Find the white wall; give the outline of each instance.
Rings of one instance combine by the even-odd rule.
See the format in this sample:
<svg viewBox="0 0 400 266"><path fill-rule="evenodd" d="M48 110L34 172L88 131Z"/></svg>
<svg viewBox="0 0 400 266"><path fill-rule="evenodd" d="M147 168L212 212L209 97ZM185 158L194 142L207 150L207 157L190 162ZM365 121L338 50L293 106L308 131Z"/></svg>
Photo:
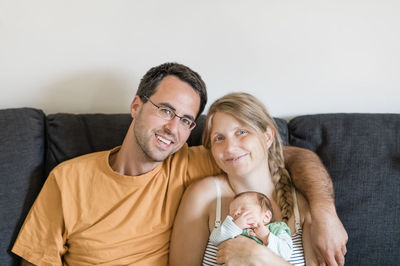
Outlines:
<svg viewBox="0 0 400 266"><path fill-rule="evenodd" d="M0 109L27 106L43 109L46 113L63 112L85 113L102 112L107 113L128 112L130 103L142 75L151 67L167 61L176 61L187 65L200 73L208 85L210 102L231 91L248 91L262 99L273 115L287 118L295 115L334 112L400 112L400 0L304 0L258 0L235 0L171 1L74 0L66 1L44 0L30 1L0 0Z"/></svg>

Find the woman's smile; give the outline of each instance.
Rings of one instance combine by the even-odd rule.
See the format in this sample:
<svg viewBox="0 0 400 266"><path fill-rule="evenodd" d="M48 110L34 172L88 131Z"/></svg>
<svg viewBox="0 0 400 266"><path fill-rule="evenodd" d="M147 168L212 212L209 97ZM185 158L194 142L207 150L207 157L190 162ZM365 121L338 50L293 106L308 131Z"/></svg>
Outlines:
<svg viewBox="0 0 400 266"><path fill-rule="evenodd" d="M234 156L228 157L225 161L234 163L239 161L249 155L249 153L246 153L238 156Z"/></svg>

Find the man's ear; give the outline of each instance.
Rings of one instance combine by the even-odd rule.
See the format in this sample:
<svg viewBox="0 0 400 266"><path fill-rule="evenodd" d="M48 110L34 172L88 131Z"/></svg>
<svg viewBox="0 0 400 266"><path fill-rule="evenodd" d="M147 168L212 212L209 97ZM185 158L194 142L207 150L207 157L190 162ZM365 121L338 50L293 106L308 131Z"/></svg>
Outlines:
<svg viewBox="0 0 400 266"><path fill-rule="evenodd" d="M269 210L267 210L264 214L263 221L264 225L265 225L271 222L272 216L272 212Z"/></svg>
<svg viewBox="0 0 400 266"><path fill-rule="evenodd" d="M131 116L134 120L139 111L140 111L143 104L142 100L141 100L140 96L136 95L132 101L130 108Z"/></svg>
<svg viewBox="0 0 400 266"><path fill-rule="evenodd" d="M269 127L267 127L266 131L264 132L265 138L266 136L266 140L267 148L269 148L271 146L275 138L275 132Z"/></svg>

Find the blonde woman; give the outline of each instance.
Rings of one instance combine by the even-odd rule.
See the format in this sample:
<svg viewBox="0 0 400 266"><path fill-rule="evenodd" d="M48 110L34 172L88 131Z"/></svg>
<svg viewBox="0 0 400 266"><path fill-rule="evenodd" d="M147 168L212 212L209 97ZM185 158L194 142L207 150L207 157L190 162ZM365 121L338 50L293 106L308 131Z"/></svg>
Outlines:
<svg viewBox="0 0 400 266"><path fill-rule="evenodd" d="M219 227L229 213L229 204L237 194L247 191L255 191L265 194L271 201L274 214L274 221L284 221L290 229L293 242L293 250L291 258L287 262L277 256L265 247L243 237L244 249L251 247L254 252L238 261L237 265L248 264L255 259L263 265L285 265L289 262L296 265L311 265L318 264L310 242L310 230L311 216L307 202L301 194L297 192L292 184L290 176L284 165L282 142L275 123L261 102L251 95L244 93L233 93L220 98L212 104L206 119L206 123L203 135L203 145L209 149L216 163L223 170L224 174L219 176L208 177L195 183L187 189L181 202L174 225L172 236L170 252L170 265L215 265L223 262L216 255L218 248L209 241L210 234L214 229ZM221 243L219 248L225 244Z"/></svg>

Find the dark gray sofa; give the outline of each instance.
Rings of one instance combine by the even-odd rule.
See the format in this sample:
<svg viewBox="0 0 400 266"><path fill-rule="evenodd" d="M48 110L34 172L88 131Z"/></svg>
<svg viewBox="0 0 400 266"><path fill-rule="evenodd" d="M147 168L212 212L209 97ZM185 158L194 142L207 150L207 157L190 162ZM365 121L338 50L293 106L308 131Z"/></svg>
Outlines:
<svg viewBox="0 0 400 266"><path fill-rule="evenodd" d="M338 213L349 235L348 250L346 257L346 265L400 265L400 259L400 156L400 114L321 114L296 117L288 123L281 119L277 119L282 137L286 143L315 151L322 159L333 179ZM129 114L90 114L86 115L60 114L45 115L41 110L25 108L0 110L0 212L1 217L0 228L0 265L10 265L17 264L18 260L10 251L22 223L50 170L60 162L76 156L96 151L108 149L120 145L131 120ZM188 141L189 145L200 144L203 116Z"/></svg>

